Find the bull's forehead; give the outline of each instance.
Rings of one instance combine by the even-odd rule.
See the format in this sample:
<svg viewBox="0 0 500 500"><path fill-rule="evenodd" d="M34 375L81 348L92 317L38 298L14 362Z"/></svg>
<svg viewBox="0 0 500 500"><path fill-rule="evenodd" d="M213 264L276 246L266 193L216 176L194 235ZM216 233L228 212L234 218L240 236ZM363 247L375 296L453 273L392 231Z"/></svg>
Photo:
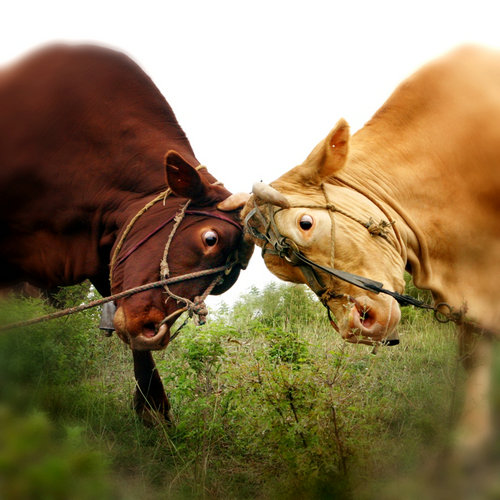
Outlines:
<svg viewBox="0 0 500 500"><path fill-rule="evenodd" d="M398 271L401 265L395 237L392 228L388 230L387 238L373 236L366 227L370 220L378 223L389 218L377 206L361 194L343 186L324 185L319 196L285 193L292 207L276 213L275 220L281 233L294 241L309 258L323 264L330 265L335 261L335 265L342 266L349 271L374 277L383 277L385 264L390 263L390 267L397 260ZM305 215L311 216L314 221L313 227L306 231L301 229L300 220ZM327 204L334 208L330 211L325 208ZM319 208L310 208L315 205Z"/></svg>
<svg viewBox="0 0 500 500"><path fill-rule="evenodd" d="M376 220L387 219L387 216L372 202L364 195L348 187L325 184L323 189L329 202L341 210L356 218L360 219L364 222L368 221L370 217Z"/></svg>
<svg viewBox="0 0 500 500"><path fill-rule="evenodd" d="M348 213L354 216L359 216L383 218L384 214L378 207L362 194L346 186L325 183L321 185L308 185L285 182L282 180L278 180L270 184L286 197L292 206L313 205L324 207L329 204L334 205Z"/></svg>

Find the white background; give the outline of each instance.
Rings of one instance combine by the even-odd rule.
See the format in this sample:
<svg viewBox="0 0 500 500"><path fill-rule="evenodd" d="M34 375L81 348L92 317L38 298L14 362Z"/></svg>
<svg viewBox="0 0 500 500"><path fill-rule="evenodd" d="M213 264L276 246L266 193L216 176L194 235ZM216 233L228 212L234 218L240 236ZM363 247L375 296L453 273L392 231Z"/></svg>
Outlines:
<svg viewBox="0 0 500 500"><path fill-rule="evenodd" d="M250 2L206 0L147 1L28 1L4 2L0 5L0 65L14 60L31 49L52 41L96 42L126 52L148 73L167 99L188 136L198 159L232 191L249 191L256 180L271 181L303 160L316 143L324 137L341 116L350 122L353 132L362 126L383 103L398 83L424 63L461 44L470 42L500 48L500 4L497 0L485 1L355 1L255 1ZM253 284L260 287L272 280L257 251L247 271L222 299L231 302ZM220 299L212 298L209 303L215 305Z"/></svg>

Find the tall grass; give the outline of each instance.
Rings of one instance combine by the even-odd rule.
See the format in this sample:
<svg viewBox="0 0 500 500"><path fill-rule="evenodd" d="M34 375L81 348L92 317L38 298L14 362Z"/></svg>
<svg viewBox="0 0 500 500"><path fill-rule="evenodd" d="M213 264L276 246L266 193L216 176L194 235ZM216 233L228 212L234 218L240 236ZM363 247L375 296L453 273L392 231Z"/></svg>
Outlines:
<svg viewBox="0 0 500 500"><path fill-rule="evenodd" d="M0 339L0 393L4 423L0 430L0 497L10 497L17 481L44 492L59 488L45 498L242 498L402 498L399 483L420 473L422 464L436 459L450 440L450 428L456 417L463 374L457 360L453 328L436 323L425 312L403 309L399 347L381 348L375 356L370 347L345 344L329 326L323 307L301 286L270 285L263 290L253 289L231 307L222 305L205 327L188 326L168 348L155 356L173 407L175 425L170 427L160 421L155 428L145 428L130 408L134 384L130 352L116 337L108 339L99 335L95 311L3 335ZM0 320L38 315L48 308L40 301L15 299L3 303ZM62 477L60 482L41 484L26 472L26 456L14 450L23 444L25 427L32 429L30 461L38 467L41 477ZM76 462L83 452L85 466L76 466L50 475L50 468ZM407 498L422 496L422 489L409 481ZM7 445L9 435L21 443Z"/></svg>

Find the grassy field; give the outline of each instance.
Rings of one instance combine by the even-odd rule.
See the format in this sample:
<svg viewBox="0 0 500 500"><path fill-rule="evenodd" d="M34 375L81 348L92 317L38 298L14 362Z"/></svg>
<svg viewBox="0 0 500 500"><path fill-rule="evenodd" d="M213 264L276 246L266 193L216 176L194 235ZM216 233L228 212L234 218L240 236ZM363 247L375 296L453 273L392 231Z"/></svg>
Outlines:
<svg viewBox="0 0 500 500"><path fill-rule="evenodd" d="M434 482L452 438L451 429L459 410L464 376L457 359L453 327L436 323L429 314L405 307L400 332L401 346L381 348L375 356L370 347L345 344L328 324L324 309L303 287L270 285L263 290L252 290L231 307L220 307L203 328L188 326L168 348L154 356L174 409L175 425L168 427L162 422L149 429L138 420L130 406L134 387L131 353L116 336L103 338L97 328L97 312L92 311L1 335L0 341L0 499L183 499L188 498L255 499L377 499L432 498ZM12 299L1 303L0 323L38 315L49 309L41 300ZM61 303L81 300L77 287L61 296ZM500 498L500 492L492 487L484 498ZM496 381L500 382L500 366L496 362ZM495 392L496 409L500 408L500 394Z"/></svg>

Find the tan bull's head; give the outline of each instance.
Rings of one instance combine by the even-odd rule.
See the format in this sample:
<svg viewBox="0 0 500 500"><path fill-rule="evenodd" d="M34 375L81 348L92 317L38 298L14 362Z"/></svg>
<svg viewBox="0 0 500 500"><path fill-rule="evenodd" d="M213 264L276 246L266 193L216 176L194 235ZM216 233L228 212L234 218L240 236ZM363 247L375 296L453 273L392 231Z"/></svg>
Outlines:
<svg viewBox="0 0 500 500"><path fill-rule="evenodd" d="M404 287L403 273L404 267L392 221L373 201L345 184L336 177L349 164L349 125L341 119L334 129L312 152L302 164L294 168L273 182L271 186L261 183L254 185L253 194L242 213L257 244L263 248L263 255L267 268L282 280L308 284L334 315L336 326L344 338L352 342L372 343L395 338L395 329L401 317L398 303L390 296L366 291L316 269L314 273L288 254L280 251L279 239L297 250L308 259L324 266L342 270L379 281L389 290L402 292ZM270 236L271 242L261 238L258 234Z"/></svg>

